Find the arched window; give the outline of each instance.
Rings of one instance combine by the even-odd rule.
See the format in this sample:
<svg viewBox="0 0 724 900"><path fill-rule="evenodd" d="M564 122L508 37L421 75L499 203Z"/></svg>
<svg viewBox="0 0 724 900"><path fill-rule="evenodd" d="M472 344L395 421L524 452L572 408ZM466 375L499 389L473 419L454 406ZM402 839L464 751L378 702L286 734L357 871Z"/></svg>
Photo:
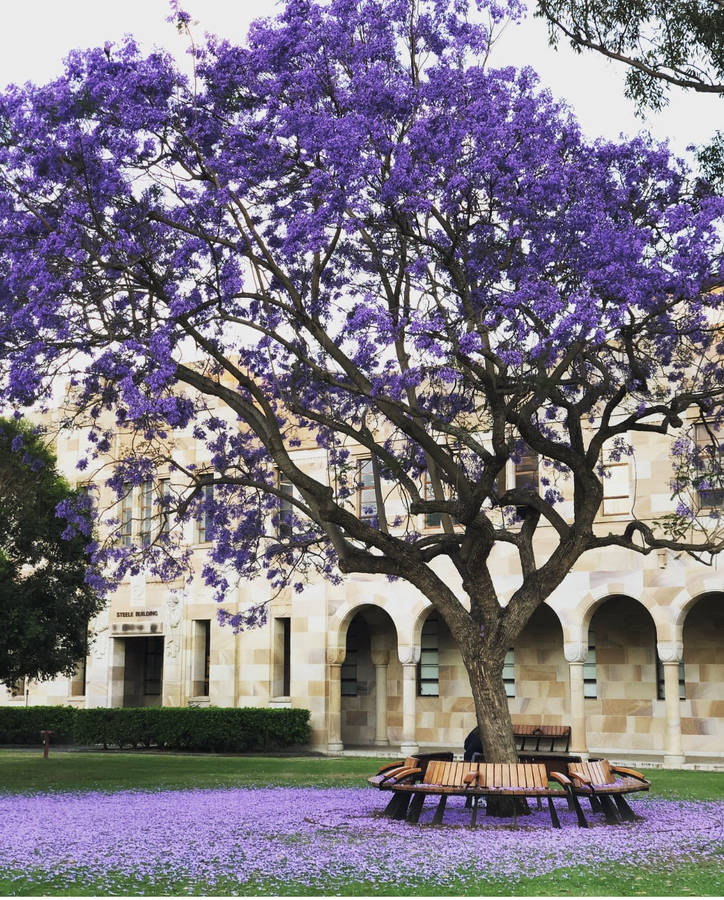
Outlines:
<svg viewBox="0 0 724 900"><path fill-rule="evenodd" d="M431 614L424 623L421 638L421 657L418 666L418 696L439 696L439 619L436 614Z"/></svg>

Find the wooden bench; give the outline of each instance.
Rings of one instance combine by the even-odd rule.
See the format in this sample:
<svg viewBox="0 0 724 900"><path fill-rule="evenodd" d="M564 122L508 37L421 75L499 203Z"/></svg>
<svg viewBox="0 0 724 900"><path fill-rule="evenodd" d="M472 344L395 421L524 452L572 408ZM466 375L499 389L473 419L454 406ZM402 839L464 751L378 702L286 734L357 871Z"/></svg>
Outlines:
<svg viewBox="0 0 724 900"><path fill-rule="evenodd" d="M382 789L389 789L396 783L407 781L412 777L423 778L431 761L448 762L453 761L453 753L448 751L414 755L401 760L396 760L381 766L377 773L367 779L370 784ZM382 814L393 819L405 819L411 798L411 794L397 793L392 797Z"/></svg>
<svg viewBox="0 0 724 900"><path fill-rule="evenodd" d="M513 733L518 751L534 751L567 752L570 744L571 727L564 725L513 724Z"/></svg>
<svg viewBox="0 0 724 900"><path fill-rule="evenodd" d="M560 786L551 788L545 764L506 764L429 761L424 772L417 766L400 766L393 777L374 782L380 789L411 797L405 818L410 823L417 823L427 796L436 796L440 799L432 821L434 825L442 823L448 797L453 796L473 797L471 826L476 824L480 798L500 797L521 798L546 798L553 826L560 829L560 822L552 800L557 797L569 800L577 810L579 826L586 823L568 777L560 773L553 773L550 777ZM517 821L517 805L513 804L514 825Z"/></svg>
<svg viewBox="0 0 724 900"><path fill-rule="evenodd" d="M588 797L592 810L604 812L608 824L618 824L622 821L640 820L642 817L635 814L623 795L629 793L649 790L650 782L640 773L635 770L613 765L606 759L596 761L568 763L568 772L574 794Z"/></svg>

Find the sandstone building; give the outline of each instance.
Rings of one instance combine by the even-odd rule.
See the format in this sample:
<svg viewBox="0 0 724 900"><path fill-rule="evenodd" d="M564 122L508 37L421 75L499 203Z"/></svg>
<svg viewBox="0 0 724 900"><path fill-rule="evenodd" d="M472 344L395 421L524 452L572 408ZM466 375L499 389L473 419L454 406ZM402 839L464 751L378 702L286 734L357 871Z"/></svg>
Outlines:
<svg viewBox="0 0 724 900"><path fill-rule="evenodd" d="M465 669L447 630L425 598L408 585L370 576L346 577L340 586L318 581L271 599L266 626L236 635L216 622L217 606L199 578L188 587L139 574L128 579L93 624L94 642L74 677L23 686L0 697L0 704L55 703L89 707L163 705L299 706L311 709L312 747L330 754L361 747L410 753L420 746L460 749L475 719ZM513 721L572 725L571 750L669 766L724 765L724 557L707 565L665 550L645 556L613 549L599 556L585 556L545 605L537 611L507 655L504 674ZM671 509L669 449L660 437L639 436L632 457L602 462L609 469L599 527L626 522L633 510L647 521ZM136 487L119 513L131 540L153 504L153 496ZM233 609L270 596L266 580L239 585L227 605ZM516 584L515 559L501 549L496 560L497 586L504 597ZM57 448L59 464L71 480L77 477L78 437L60 439ZM184 534L199 568L207 549L205 522L188 522ZM177 451L187 463L200 461L203 449L189 436L180 435ZM299 463L319 472L325 461L318 448L300 448ZM531 474L509 463L508 481ZM718 491L699 502L722 504ZM433 516L418 527L439 528ZM364 455L360 447L359 468L364 471Z"/></svg>

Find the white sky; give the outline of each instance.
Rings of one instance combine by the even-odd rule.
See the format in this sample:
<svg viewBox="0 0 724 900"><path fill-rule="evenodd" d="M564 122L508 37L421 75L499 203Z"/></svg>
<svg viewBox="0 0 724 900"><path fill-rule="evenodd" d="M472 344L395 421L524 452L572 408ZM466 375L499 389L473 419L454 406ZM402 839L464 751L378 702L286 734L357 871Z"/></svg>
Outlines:
<svg viewBox="0 0 724 900"><path fill-rule="evenodd" d="M590 53L577 56L563 43L557 52L548 47L545 27L540 20L531 20L520 26L510 26L497 45L492 58L492 65L532 65L555 96L567 98L589 137L603 136L612 138L647 128L656 138L669 140L675 152L683 154L687 144L707 142L717 128L724 127L724 103L716 98L679 91L672 95L669 108L643 122L635 116L632 103L623 97L623 68ZM0 88L11 82L46 81L60 73L62 58L73 48L97 46L131 32L145 47L163 46L183 58L187 44L167 21L168 7L166 0L123 0L119 3L97 0L0 0ZM221 34L231 40L242 42L251 19L274 14L278 7L276 0L182 0L181 4L198 22L194 32L201 37L205 31Z"/></svg>

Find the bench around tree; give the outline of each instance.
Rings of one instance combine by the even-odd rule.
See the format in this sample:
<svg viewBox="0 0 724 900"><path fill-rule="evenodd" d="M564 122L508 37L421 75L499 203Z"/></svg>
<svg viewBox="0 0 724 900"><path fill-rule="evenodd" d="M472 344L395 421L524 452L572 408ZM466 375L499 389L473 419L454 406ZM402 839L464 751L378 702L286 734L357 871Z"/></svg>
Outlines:
<svg viewBox="0 0 724 900"><path fill-rule="evenodd" d="M438 761L428 761L423 768L415 765L415 758L411 757L395 767L388 766L368 780L380 789L393 791L399 800L391 801L384 813L391 818L404 819L411 823L417 823L427 796L438 796L438 805L432 820L433 824L442 824L448 796L472 797L471 826L476 824L480 798L546 798L553 827L560 828L560 822L552 800L563 797L576 811L579 825L585 828L587 824L569 778L561 773L548 774L543 763L515 764L503 764ZM517 804L511 804L515 825L518 813ZM555 781L558 787L550 787L549 780Z"/></svg>
<svg viewBox="0 0 724 900"><path fill-rule="evenodd" d="M632 769L614 765L605 759L596 761L568 763L568 774L571 780L573 793L577 796L586 796L589 800L593 811L603 811L608 824L618 824L622 821L640 820L642 817L635 814L623 795L634 792L650 790L650 782L640 773Z"/></svg>

